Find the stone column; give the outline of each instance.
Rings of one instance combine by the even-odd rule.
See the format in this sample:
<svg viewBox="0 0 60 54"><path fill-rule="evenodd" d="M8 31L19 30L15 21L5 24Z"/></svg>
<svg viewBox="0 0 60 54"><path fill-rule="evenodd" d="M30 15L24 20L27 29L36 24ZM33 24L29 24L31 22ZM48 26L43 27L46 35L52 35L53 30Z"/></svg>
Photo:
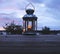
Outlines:
<svg viewBox="0 0 60 54"><path fill-rule="evenodd" d="M27 21L27 32L28 30L28 25L29 21Z"/></svg>
<svg viewBox="0 0 60 54"><path fill-rule="evenodd" d="M25 22L25 32L26 30L26 20Z"/></svg>
<svg viewBox="0 0 60 54"><path fill-rule="evenodd" d="M36 31L37 29L37 20L36 22Z"/></svg>

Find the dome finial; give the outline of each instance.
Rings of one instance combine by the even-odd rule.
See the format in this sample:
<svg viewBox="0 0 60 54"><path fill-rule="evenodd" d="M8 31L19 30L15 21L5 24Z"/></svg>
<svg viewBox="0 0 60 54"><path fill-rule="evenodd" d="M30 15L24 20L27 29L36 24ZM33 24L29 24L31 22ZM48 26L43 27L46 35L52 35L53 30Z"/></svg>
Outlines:
<svg viewBox="0 0 60 54"><path fill-rule="evenodd" d="M35 9L35 8L32 3L29 3L25 8L25 10L30 9L36 10Z"/></svg>

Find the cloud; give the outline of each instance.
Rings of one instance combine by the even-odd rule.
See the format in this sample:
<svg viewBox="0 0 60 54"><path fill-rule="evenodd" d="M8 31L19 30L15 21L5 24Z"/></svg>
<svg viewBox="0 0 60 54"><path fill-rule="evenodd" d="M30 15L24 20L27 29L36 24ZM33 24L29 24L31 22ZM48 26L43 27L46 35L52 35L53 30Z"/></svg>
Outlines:
<svg viewBox="0 0 60 54"><path fill-rule="evenodd" d="M60 8L60 0L44 0L43 3L46 4L47 7L52 8L59 10Z"/></svg>
<svg viewBox="0 0 60 54"><path fill-rule="evenodd" d="M36 4L35 7L36 8L35 13L38 17L38 29L40 29L45 26L47 26L51 28L52 29L56 29L54 30L59 29L60 29L59 22L60 24L60 11L56 9L51 8L46 6L46 3L45 6L42 7L41 4ZM43 2L42 4L44 4ZM38 7L37 8L37 6L38 6Z"/></svg>
<svg viewBox="0 0 60 54"><path fill-rule="evenodd" d="M38 18L38 28L45 26L45 25L51 27L52 28L57 27L54 29L58 29L60 26L59 27L60 19L60 0L0 0L0 26L3 25L4 25L4 23L10 22L14 20L16 23L17 24L22 24L22 16L23 18L24 14L27 14L25 12L25 8L27 4L31 2L34 6L35 7L35 11L34 15L35 13Z"/></svg>
<svg viewBox="0 0 60 54"><path fill-rule="evenodd" d="M27 0L27 1L35 3L42 3L44 1L42 0Z"/></svg>
<svg viewBox="0 0 60 54"><path fill-rule="evenodd" d="M46 4L47 7L51 8L60 9L60 0L28 0L29 2L37 4L43 3Z"/></svg>
<svg viewBox="0 0 60 54"><path fill-rule="evenodd" d="M0 27L4 26L6 23L11 23L14 19L15 24L16 24L19 25L17 24L22 25L22 19L20 18L14 17L14 15L13 14L9 14L1 13L0 16Z"/></svg>
<svg viewBox="0 0 60 54"><path fill-rule="evenodd" d="M24 9L25 6L28 2L25 0L1 0L0 4L0 8L4 9L2 8L7 9L5 8L10 9L8 8L13 9Z"/></svg>

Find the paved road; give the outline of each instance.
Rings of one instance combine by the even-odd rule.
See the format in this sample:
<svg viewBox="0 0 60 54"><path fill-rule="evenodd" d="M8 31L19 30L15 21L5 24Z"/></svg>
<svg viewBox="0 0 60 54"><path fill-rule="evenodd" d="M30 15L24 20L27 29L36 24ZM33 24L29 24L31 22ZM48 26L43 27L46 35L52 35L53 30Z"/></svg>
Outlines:
<svg viewBox="0 0 60 54"><path fill-rule="evenodd" d="M60 53L60 36L58 35L33 35L35 36L28 35L30 36L24 35L8 35L6 36L0 36L0 53L45 53L43 54L47 53L45 54L52 53L57 53L55 54Z"/></svg>

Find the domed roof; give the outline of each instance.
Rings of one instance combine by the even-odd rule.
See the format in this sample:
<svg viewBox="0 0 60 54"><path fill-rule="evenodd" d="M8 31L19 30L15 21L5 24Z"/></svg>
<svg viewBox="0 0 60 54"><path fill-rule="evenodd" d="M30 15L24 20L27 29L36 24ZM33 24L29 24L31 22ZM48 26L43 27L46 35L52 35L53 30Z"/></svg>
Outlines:
<svg viewBox="0 0 60 54"><path fill-rule="evenodd" d="M32 9L27 9L26 12L28 14L33 14L34 12L34 10Z"/></svg>

